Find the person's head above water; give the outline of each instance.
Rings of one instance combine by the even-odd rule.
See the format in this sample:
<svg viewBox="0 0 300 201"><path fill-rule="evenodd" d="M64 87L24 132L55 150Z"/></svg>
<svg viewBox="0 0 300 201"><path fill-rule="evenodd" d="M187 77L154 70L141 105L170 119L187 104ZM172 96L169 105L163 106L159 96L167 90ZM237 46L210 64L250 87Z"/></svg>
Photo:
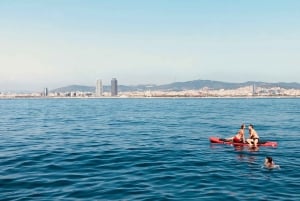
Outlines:
<svg viewBox="0 0 300 201"><path fill-rule="evenodd" d="M272 168L270 169L276 168L280 168L279 165L276 165L273 160L272 157L268 156L265 158L265 160L264 164L266 168Z"/></svg>
<svg viewBox="0 0 300 201"><path fill-rule="evenodd" d="M267 156L266 158L266 162L271 163L273 163L273 161L272 157Z"/></svg>
<svg viewBox="0 0 300 201"><path fill-rule="evenodd" d="M244 129L246 126L247 125L243 124L241 125L241 129Z"/></svg>

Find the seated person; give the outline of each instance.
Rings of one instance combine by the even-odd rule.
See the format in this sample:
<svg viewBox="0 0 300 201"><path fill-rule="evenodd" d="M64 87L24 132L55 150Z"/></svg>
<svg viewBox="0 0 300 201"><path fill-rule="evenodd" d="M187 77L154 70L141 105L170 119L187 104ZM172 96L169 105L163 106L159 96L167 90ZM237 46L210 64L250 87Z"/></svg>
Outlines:
<svg viewBox="0 0 300 201"><path fill-rule="evenodd" d="M252 145L256 147L259 141L259 137L257 133L254 129L254 127L251 123L248 128L249 130L249 139L247 139L247 143L248 141L249 145Z"/></svg>
<svg viewBox="0 0 300 201"><path fill-rule="evenodd" d="M246 126L244 125L246 124L242 124L240 129L237 134L233 137L233 142L238 143L243 143L241 142L245 143L244 130Z"/></svg>

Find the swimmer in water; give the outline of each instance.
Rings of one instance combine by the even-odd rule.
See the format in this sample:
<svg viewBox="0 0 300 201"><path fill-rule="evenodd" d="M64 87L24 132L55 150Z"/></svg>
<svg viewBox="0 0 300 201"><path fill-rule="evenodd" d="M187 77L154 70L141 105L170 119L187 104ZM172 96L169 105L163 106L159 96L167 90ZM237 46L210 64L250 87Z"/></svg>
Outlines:
<svg viewBox="0 0 300 201"><path fill-rule="evenodd" d="M265 167L269 168L273 168L277 167L277 164L276 166L272 158L272 157L267 156L265 159L265 162L264 163Z"/></svg>

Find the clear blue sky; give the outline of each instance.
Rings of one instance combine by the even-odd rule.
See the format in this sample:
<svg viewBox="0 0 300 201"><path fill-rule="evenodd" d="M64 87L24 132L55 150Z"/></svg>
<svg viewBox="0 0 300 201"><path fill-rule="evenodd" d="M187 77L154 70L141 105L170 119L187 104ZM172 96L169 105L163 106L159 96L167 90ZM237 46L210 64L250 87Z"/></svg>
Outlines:
<svg viewBox="0 0 300 201"><path fill-rule="evenodd" d="M300 1L294 0L161 0L141 1L137 0L0 0L0 91L7 90L41 90L45 87L52 89L58 87L74 84L95 85L97 79L102 79L105 84L110 84L111 78L116 77L120 84L146 84L153 83L158 84L199 79L206 79L235 82L252 81L260 81L275 82L279 81L292 82L300 82Z"/></svg>

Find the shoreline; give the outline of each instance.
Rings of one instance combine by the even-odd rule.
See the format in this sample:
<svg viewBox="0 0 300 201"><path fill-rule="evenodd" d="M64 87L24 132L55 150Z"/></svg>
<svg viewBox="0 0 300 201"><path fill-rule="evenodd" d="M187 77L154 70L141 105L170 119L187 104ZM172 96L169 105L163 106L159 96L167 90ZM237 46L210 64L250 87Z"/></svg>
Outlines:
<svg viewBox="0 0 300 201"><path fill-rule="evenodd" d="M138 96L132 97L120 96L114 97L110 96L96 97L79 97L81 96L75 97L68 97L50 96L44 97L40 96L2 96L4 97L0 97L0 100L7 100L12 99L10 100L25 99L296 99L300 98L300 96L204 96L206 97L188 96L184 97L180 96L164 96L146 97Z"/></svg>

